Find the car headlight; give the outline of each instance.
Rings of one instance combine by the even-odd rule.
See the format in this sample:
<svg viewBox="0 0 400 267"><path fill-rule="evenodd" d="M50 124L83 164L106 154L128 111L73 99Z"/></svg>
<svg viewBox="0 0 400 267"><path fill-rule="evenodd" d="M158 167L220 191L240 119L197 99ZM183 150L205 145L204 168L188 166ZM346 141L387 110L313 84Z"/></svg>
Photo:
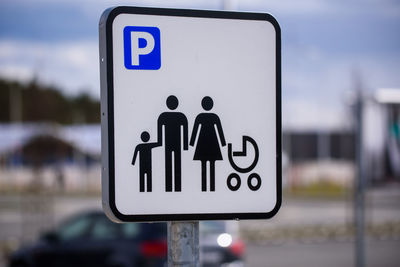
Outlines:
<svg viewBox="0 0 400 267"><path fill-rule="evenodd" d="M231 235L227 233L223 233L218 236L217 241L218 245L222 247L227 247L231 245L232 243L232 237Z"/></svg>

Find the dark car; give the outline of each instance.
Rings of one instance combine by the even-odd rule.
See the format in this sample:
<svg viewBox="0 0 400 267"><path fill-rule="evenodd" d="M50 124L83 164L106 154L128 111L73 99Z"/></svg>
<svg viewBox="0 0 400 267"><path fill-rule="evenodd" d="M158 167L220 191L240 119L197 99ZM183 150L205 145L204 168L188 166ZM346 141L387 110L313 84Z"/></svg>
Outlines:
<svg viewBox="0 0 400 267"><path fill-rule="evenodd" d="M111 221L100 211L93 211L80 214L71 218L61 225L57 230L45 233L37 242L29 246L21 248L11 255L9 267L77 267L81 266L90 267L124 267L151 266L158 267L167 265L167 223L130 223L118 224ZM201 258L204 266L242 266L243 246L240 240L235 238L235 233L227 233L229 224L224 222L205 222L200 224L200 230Z"/></svg>
<svg viewBox="0 0 400 267"><path fill-rule="evenodd" d="M123 267L146 266L165 266L167 251L167 240L166 238L167 228L165 223L136 223L118 224L111 221L101 212L96 211L78 215L70 219L60 226L56 231L47 233L42 236L37 243L19 250L14 253L10 259L10 267L24 266L39 267L77 267L82 266L89 267L93 266L100 267Z"/></svg>

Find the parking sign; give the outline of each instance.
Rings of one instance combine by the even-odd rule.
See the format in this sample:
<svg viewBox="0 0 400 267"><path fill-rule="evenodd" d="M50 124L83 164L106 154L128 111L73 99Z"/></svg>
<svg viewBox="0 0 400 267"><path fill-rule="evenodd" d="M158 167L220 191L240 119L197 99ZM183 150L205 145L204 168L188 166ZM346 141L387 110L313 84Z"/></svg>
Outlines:
<svg viewBox="0 0 400 267"><path fill-rule="evenodd" d="M103 207L109 217L116 221L154 221L269 218L277 214L281 201L281 64L280 27L270 14L127 7L118 7L105 11L100 21L100 53L102 132L102 189Z"/></svg>
<svg viewBox="0 0 400 267"><path fill-rule="evenodd" d="M128 69L159 69L161 65L160 48L160 30L156 27L147 27L129 26L124 27L124 51L125 67Z"/></svg>

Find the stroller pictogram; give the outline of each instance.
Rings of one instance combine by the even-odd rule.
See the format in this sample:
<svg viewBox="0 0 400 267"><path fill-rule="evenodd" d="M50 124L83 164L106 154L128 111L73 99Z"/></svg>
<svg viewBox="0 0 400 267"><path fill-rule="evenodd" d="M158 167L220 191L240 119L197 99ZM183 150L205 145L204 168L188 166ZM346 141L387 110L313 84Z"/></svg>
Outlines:
<svg viewBox="0 0 400 267"><path fill-rule="evenodd" d="M257 164L259 159L259 150L256 141L252 138L248 136L243 136L242 141L242 151L232 151L232 145L230 142L228 145L228 158L230 163L234 170L240 173L249 173L253 171ZM247 150L248 146L248 143L253 146L254 152L254 158L251 164L246 167L241 167L236 164L233 157L244 157L248 156ZM231 173L227 179L227 184L228 188L232 191L236 191L240 188L241 184L241 179L238 173ZM261 186L261 178L258 173L253 172L248 176L247 183L249 188L253 191L257 191ZM252 183L255 178L256 183L254 184ZM235 179L236 183L233 183Z"/></svg>

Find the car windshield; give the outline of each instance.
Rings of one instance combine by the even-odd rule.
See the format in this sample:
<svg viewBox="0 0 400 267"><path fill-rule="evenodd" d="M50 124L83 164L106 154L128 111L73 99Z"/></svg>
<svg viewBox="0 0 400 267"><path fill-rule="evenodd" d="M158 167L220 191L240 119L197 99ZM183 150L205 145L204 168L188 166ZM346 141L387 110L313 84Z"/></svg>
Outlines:
<svg viewBox="0 0 400 267"><path fill-rule="evenodd" d="M118 224L112 222L107 218L104 216L96 216L93 222L90 233L90 237L94 239L113 239L121 237L121 230Z"/></svg>
<svg viewBox="0 0 400 267"><path fill-rule="evenodd" d="M158 238L166 235L166 225L161 223L130 223L118 224L111 221L104 214L88 214L83 216L78 216L61 225L57 233L60 240L64 241L83 238L100 240L98 239L116 239L127 238L131 239L136 238Z"/></svg>
<svg viewBox="0 0 400 267"><path fill-rule="evenodd" d="M88 232L92 222L91 218L88 216L80 216L69 221L64 224L59 228L58 235L59 238L64 241L74 239L81 238L88 235Z"/></svg>

